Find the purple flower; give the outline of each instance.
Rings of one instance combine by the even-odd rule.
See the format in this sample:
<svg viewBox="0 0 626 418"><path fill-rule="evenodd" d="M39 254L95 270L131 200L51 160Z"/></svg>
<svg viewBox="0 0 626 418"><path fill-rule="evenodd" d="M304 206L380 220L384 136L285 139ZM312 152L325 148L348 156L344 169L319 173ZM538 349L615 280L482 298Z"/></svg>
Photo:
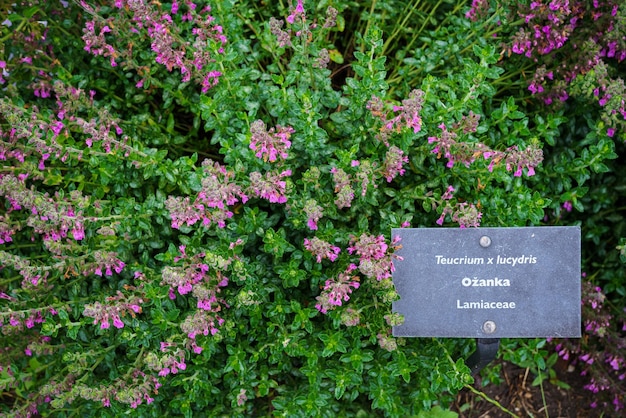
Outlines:
<svg viewBox="0 0 626 418"><path fill-rule="evenodd" d="M321 313L326 313L337 306L342 306L343 303L349 301L350 295L354 289L358 289L360 285L358 277L350 274L355 268L352 264L345 272L339 274L337 279L330 279L326 280L322 293L316 298L317 302L315 306Z"/></svg>
<svg viewBox="0 0 626 418"><path fill-rule="evenodd" d="M404 155L402 150L395 146L391 146L387 152L384 163L382 168L383 176L386 178L387 182L391 182L396 176L400 175L400 176L404 175L405 171L402 164L408 163L408 157Z"/></svg>
<svg viewBox="0 0 626 418"><path fill-rule="evenodd" d="M165 204L172 219L171 227L177 229L184 225L191 226L201 219L204 226L208 226L214 222L221 228L226 226L225 221L234 214L227 208L240 201L244 203L249 199L240 187L231 180L235 175L233 171L229 171L218 163L210 160L206 160L202 163L205 175L202 181L202 188L192 205L189 197L177 197L169 196Z"/></svg>
<svg viewBox="0 0 626 418"><path fill-rule="evenodd" d="M388 250L390 249L383 235L375 236L363 233L358 239L353 236L350 241L351 246L347 248L349 253L359 255L359 266L353 266L366 276L371 278L375 278L380 281L381 280L390 278L395 270L393 259L402 259ZM391 251L400 248L396 245L399 241L399 237L394 237L391 243Z"/></svg>
<svg viewBox="0 0 626 418"><path fill-rule="evenodd" d="M335 193L337 193L337 197L335 203L339 209L352 206L350 205L354 197L354 192L351 186L351 179L349 175L343 170L339 168L334 167L330 170L333 175L333 179L335 186Z"/></svg>
<svg viewBox="0 0 626 418"><path fill-rule="evenodd" d="M305 204L303 209L307 217L307 226L312 230L318 230L318 227L317 223L323 215L323 209L317 204L315 200L309 199Z"/></svg>
<svg viewBox="0 0 626 418"><path fill-rule="evenodd" d="M286 170L280 173L271 172L266 173L264 178L259 172L254 172L250 174L250 189L256 196L267 200L272 203L287 203L286 189L287 185L285 181L282 179L291 175L291 170Z"/></svg>
<svg viewBox="0 0 626 418"><path fill-rule="evenodd" d="M283 127L279 125L275 128L271 128L268 132L265 125L260 119L251 124L250 131L252 135L251 139L250 148L256 152L256 156L266 161L275 162L279 157L284 160L288 157L286 150L291 147L290 135L295 131L290 127Z"/></svg>
<svg viewBox="0 0 626 418"><path fill-rule="evenodd" d="M106 304L102 304L98 301L93 304L86 304L82 313L86 317L94 318L93 325L100 323L100 329L110 329L110 320L112 319L114 327L118 329L124 328L124 322L121 320L120 315L130 314L134 318L135 314L142 311L138 304L144 301L135 297L125 295L118 291L118 294L107 298ZM132 307L138 308L135 311Z"/></svg>
<svg viewBox="0 0 626 418"><path fill-rule="evenodd" d="M366 107L374 117L378 118L383 124L381 131L376 137L389 147L388 137L390 133L399 132L404 128L411 128L415 134L421 130L422 122L420 115L424 100L424 92L416 89L410 92L408 98L404 99L401 106L394 105L392 109L395 115L388 120L382 100L373 95Z"/></svg>
<svg viewBox="0 0 626 418"><path fill-rule="evenodd" d="M324 259L329 259L331 262L336 260L341 250L340 248L320 239L314 236L311 240L304 238L304 247L309 251L315 256L318 263L320 263Z"/></svg>
<svg viewBox="0 0 626 418"><path fill-rule="evenodd" d="M74 223L74 227L71 232L74 239L77 241L83 240L85 237L85 232L82 223L78 222Z"/></svg>
<svg viewBox="0 0 626 418"><path fill-rule="evenodd" d="M350 241L351 245L348 249L349 254L355 253L360 256L361 260L366 259L380 259L384 257L388 248L383 235L375 236L363 233L358 239L356 237L352 237Z"/></svg>
<svg viewBox="0 0 626 418"><path fill-rule="evenodd" d="M488 12L489 6L489 2L485 0L473 0L470 10L465 14L465 17L472 21L477 21L479 17L485 16Z"/></svg>
<svg viewBox="0 0 626 418"><path fill-rule="evenodd" d="M568 201L567 201L562 204L563 210L564 208L567 212L571 212L573 207L572 202Z"/></svg>
<svg viewBox="0 0 626 418"><path fill-rule="evenodd" d="M442 196L443 201L444 200L448 200L452 199L453 195L453 194L455 191L454 187L449 185L446 191Z"/></svg>
<svg viewBox="0 0 626 418"><path fill-rule="evenodd" d="M300 17L303 22L305 19L305 13L303 5L302 0L297 0L297 4L295 9L293 11L286 19L287 23L294 24L296 17Z"/></svg>
<svg viewBox="0 0 626 418"><path fill-rule="evenodd" d="M202 93L206 93L209 89L217 85L219 80L219 78L222 74L221 72L217 71L209 71L203 79L201 83L202 87L201 91Z"/></svg>
<svg viewBox="0 0 626 418"><path fill-rule="evenodd" d="M246 390L244 389L240 389L240 391L236 398L237 400L237 404L238 406L242 406L246 401L248 398L246 394Z"/></svg>
<svg viewBox="0 0 626 418"><path fill-rule="evenodd" d="M543 86L539 84L538 85L536 81L534 81L529 85L528 90L529 90L534 94L542 93L544 90Z"/></svg>
<svg viewBox="0 0 626 418"><path fill-rule="evenodd" d="M283 26L285 21L276 19L274 17L270 17L269 24L271 33L276 37L277 43L279 47L284 47L291 44L291 30L285 31L281 30Z"/></svg>
<svg viewBox="0 0 626 418"><path fill-rule="evenodd" d="M453 222L458 222L461 229L472 227L480 227L480 220L482 216L482 213L478 211L474 204L468 204L466 201L461 203L457 204L456 211L453 213L452 218Z"/></svg>
<svg viewBox="0 0 626 418"><path fill-rule="evenodd" d="M360 315L359 311L351 308L346 308L341 314L341 318L342 324L349 327L359 325L360 321Z"/></svg>
<svg viewBox="0 0 626 418"><path fill-rule="evenodd" d="M59 121L56 122L51 124L50 125L50 129L53 131L55 139L59 134L60 134L62 129L64 128L64 126L63 122Z"/></svg>
<svg viewBox="0 0 626 418"><path fill-rule="evenodd" d="M217 327L222 325L225 321L213 312L202 310L196 310L194 314L187 317L181 325L181 329L187 334L188 338L193 340L199 333L206 336L210 335L214 335L219 331Z"/></svg>
<svg viewBox="0 0 626 418"><path fill-rule="evenodd" d="M378 343L380 347L390 352L395 351L397 348L397 343L395 338L391 336L382 334L383 333L378 333L380 334L377 334Z"/></svg>
<svg viewBox="0 0 626 418"><path fill-rule="evenodd" d="M113 317L113 325L117 328L119 329L124 328L124 324L121 320L119 316L115 315Z"/></svg>

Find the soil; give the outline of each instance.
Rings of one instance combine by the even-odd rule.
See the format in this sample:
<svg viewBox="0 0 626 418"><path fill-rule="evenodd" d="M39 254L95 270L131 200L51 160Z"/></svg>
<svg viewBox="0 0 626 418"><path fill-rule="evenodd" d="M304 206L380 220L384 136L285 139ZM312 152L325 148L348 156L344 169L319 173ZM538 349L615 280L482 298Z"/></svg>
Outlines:
<svg viewBox="0 0 626 418"><path fill-rule="evenodd" d="M501 384L489 384L484 385L481 376L476 376L473 387L484 394L489 398L496 401L500 406L495 405L487 400L483 396L465 388L459 393L453 406L452 410L458 413L460 418L500 418L516 416L521 418L530 417L568 418L623 417L624 410L618 413L590 408L592 400L591 393L583 387L586 383L578 371L568 370L566 366L556 368L558 381L566 383L570 388L564 389L544 379L543 386L543 395L541 385L532 386L535 375L529 370L498 360L491 364L501 367L500 375L502 379ZM505 412L502 407L506 408L510 413Z"/></svg>

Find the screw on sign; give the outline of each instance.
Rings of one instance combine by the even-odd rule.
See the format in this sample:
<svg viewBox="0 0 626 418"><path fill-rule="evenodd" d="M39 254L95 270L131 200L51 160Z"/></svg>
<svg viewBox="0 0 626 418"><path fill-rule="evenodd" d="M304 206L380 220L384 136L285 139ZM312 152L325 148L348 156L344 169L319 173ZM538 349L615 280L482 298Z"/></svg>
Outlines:
<svg viewBox="0 0 626 418"><path fill-rule="evenodd" d="M494 321L488 320L483 325L483 332L486 334L493 334L496 330L496 325Z"/></svg>

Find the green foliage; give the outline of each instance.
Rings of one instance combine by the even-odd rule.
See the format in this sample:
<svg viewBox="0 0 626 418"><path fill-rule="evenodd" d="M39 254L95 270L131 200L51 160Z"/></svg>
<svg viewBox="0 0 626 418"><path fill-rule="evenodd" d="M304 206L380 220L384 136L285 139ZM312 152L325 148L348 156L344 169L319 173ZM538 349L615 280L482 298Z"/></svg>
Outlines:
<svg viewBox="0 0 626 418"><path fill-rule="evenodd" d="M575 223L567 208L591 214L586 237L598 250L587 255L591 267L599 254L607 255L605 266L592 276L621 298L625 295L621 273L610 276L620 256L602 237L622 235L601 222L604 215L621 227L618 203L623 189L615 159L621 146L607 135L598 112L566 107L539 111L518 95L521 77L503 57L492 27L498 19L511 25L500 6L482 23L465 19L465 2L298 2L267 5L256 2L200 2L195 9L184 3L101 2L5 4L11 25L2 25L2 90L0 94L0 323L4 350L0 356L0 412L24 417L35 410L44 415L118 416L123 414L201 416L386 416L455 417L445 409L457 391L472 381L465 363L471 341L393 338L391 304L397 297L391 278L396 241L389 231L398 226L514 226ZM550 376L556 357L547 351L544 339L505 343L505 358Z"/></svg>

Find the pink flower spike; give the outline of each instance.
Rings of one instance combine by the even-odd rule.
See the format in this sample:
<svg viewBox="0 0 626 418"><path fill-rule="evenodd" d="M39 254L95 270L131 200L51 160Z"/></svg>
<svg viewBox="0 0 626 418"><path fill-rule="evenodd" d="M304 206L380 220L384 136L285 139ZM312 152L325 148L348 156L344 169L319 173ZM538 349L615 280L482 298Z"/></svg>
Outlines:
<svg viewBox="0 0 626 418"><path fill-rule="evenodd" d="M124 324L119 317L120 316L114 316L113 321L113 325L118 329L124 328Z"/></svg>
<svg viewBox="0 0 626 418"><path fill-rule="evenodd" d="M291 24L295 23L295 18L300 15L304 16L304 9L303 5L302 0L298 0L297 5L293 12L286 18L286 21Z"/></svg>
<svg viewBox="0 0 626 418"><path fill-rule="evenodd" d="M454 187L449 185L446 191L442 196L443 201L444 200L448 200L452 199L453 195L453 194L455 191Z"/></svg>

